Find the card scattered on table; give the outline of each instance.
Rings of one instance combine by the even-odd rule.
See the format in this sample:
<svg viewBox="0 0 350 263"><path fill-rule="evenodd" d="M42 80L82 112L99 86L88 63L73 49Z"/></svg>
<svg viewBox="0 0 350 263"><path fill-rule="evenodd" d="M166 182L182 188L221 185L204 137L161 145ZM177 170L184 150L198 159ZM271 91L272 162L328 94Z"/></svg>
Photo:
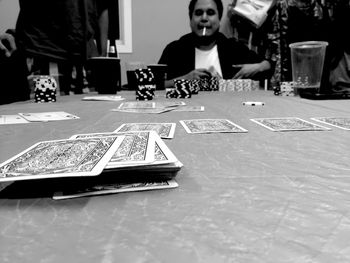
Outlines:
<svg viewBox="0 0 350 263"><path fill-rule="evenodd" d="M27 121L34 122L42 122L53 121L66 120L79 119L79 117L75 115L62 111L57 111L55 112L48 112L28 113L18 113L21 117L25 118Z"/></svg>
<svg viewBox="0 0 350 263"><path fill-rule="evenodd" d="M155 102L145 101L133 101L129 102L124 102L119 105L117 109L121 110L132 109L151 109L155 108Z"/></svg>
<svg viewBox="0 0 350 263"><path fill-rule="evenodd" d="M248 132L247 130L234 123L229 120L225 119L194 119L190 120L181 120L180 122L184 128L188 133L222 133L237 133Z"/></svg>
<svg viewBox="0 0 350 263"><path fill-rule="evenodd" d="M31 123L22 117L18 115L0 115L0 125L12 124L16 124Z"/></svg>
<svg viewBox="0 0 350 263"><path fill-rule="evenodd" d="M86 96L82 98L82 100L87 101L121 101L125 99L120 96L114 95L102 95L100 96Z"/></svg>
<svg viewBox="0 0 350 263"><path fill-rule="evenodd" d="M137 113L158 114L171 111L179 107L180 106L186 105L183 101L177 102L150 102L141 101L137 102L127 102L120 104L118 108L110 110L113 111L132 113Z"/></svg>
<svg viewBox="0 0 350 263"><path fill-rule="evenodd" d="M133 109L112 109L111 111L121 112L130 113L134 113L151 114L158 114L171 111L173 109L171 108L140 108L137 108Z"/></svg>
<svg viewBox="0 0 350 263"><path fill-rule="evenodd" d="M89 176L99 175L103 170L123 140L125 136L111 136L107 137L99 137L71 140L73 139L62 140L46 141L37 143L15 156L6 161L0 165L0 182L10 181L66 177Z"/></svg>
<svg viewBox="0 0 350 263"><path fill-rule="evenodd" d="M173 110L173 111L178 112L202 112L206 109L205 108L204 106L192 106L186 105L184 106L180 106L174 109Z"/></svg>
<svg viewBox="0 0 350 263"><path fill-rule="evenodd" d="M348 117L314 117L316 118L311 118L312 120L327 124L338 128L346 130L350 130L350 118Z"/></svg>
<svg viewBox="0 0 350 263"><path fill-rule="evenodd" d="M329 128L327 128L307 121L300 118L294 117L284 117L280 118L258 118L252 119L250 120L272 131L323 131L332 130Z"/></svg>
<svg viewBox="0 0 350 263"><path fill-rule="evenodd" d="M153 131L157 132L160 137L164 139L170 139L174 138L175 129L176 127L176 123L126 123L124 124L123 124L114 131L114 132L118 132L141 131Z"/></svg>

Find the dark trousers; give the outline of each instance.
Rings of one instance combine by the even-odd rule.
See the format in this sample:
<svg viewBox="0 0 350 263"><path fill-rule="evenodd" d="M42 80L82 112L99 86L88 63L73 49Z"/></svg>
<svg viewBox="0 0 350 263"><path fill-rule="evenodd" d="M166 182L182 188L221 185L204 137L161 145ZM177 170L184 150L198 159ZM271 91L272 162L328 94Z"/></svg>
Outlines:
<svg viewBox="0 0 350 263"><path fill-rule="evenodd" d="M30 90L27 78L28 76L28 70L26 60L27 59L16 50L8 59L4 54L0 54L0 104L5 104L20 101L30 100Z"/></svg>

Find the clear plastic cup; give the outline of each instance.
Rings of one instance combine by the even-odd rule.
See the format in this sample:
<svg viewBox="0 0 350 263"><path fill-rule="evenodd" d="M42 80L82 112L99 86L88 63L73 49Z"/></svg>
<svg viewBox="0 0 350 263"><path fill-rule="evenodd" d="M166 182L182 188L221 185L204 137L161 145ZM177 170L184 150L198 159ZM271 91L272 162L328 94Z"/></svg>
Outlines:
<svg viewBox="0 0 350 263"><path fill-rule="evenodd" d="M317 41L308 41L306 42L298 42L290 44L289 46L291 49L292 73L294 85L296 95L304 90L319 92L320 88L321 81L324 63L325 55L326 48L328 44L327 42Z"/></svg>

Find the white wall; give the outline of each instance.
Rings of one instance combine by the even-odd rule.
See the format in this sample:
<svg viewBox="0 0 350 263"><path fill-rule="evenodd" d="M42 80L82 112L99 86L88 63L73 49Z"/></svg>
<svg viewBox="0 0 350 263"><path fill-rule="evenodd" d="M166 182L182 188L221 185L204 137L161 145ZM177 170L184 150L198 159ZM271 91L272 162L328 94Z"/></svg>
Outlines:
<svg viewBox="0 0 350 263"><path fill-rule="evenodd" d="M7 29L11 28L15 28L15 26L19 10L19 7L18 0L0 0L0 33L4 33Z"/></svg>

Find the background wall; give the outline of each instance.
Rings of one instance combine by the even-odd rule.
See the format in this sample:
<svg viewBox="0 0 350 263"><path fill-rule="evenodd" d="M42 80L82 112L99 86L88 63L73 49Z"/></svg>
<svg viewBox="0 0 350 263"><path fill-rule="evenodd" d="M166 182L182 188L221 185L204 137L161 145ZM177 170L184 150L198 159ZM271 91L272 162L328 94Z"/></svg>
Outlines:
<svg viewBox="0 0 350 263"><path fill-rule="evenodd" d="M19 7L18 0L0 0L0 33L2 33L8 29L10 28L14 28L17 19Z"/></svg>
<svg viewBox="0 0 350 263"><path fill-rule="evenodd" d="M188 6L189 0L132 0L132 32L133 52L129 54L120 54L122 70L122 84L126 83L125 63L130 62L134 62L139 61L148 64L152 64L157 63L165 46L171 41L177 39L184 34L190 32L188 13ZM0 32L4 32L7 28L14 28L19 10L18 0L0 0ZM224 8L230 0L223 0Z"/></svg>

